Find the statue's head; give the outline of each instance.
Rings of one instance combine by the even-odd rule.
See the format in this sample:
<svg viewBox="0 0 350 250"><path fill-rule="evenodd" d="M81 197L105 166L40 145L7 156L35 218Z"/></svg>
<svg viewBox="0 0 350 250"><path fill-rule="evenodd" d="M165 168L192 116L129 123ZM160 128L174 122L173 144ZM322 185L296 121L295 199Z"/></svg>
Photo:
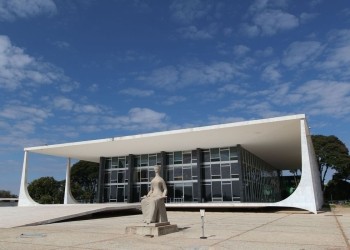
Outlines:
<svg viewBox="0 0 350 250"><path fill-rule="evenodd" d="M159 165L155 165L154 167L154 171L157 173L161 172L160 171L161 166Z"/></svg>

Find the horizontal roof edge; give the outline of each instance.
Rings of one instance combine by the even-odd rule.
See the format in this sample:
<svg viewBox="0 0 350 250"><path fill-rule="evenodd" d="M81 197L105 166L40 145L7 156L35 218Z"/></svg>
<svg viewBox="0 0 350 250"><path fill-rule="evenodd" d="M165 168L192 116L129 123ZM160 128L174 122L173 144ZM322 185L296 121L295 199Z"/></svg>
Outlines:
<svg viewBox="0 0 350 250"><path fill-rule="evenodd" d="M74 142L57 144L38 146L24 148L24 151L39 151L43 149L47 149L52 148L78 145L82 145L100 143L110 142L120 140L124 140L140 138L144 138L156 136L175 134L186 133L200 131L210 130L222 128L236 127L274 122L284 121L301 119L305 119L305 114L298 114L296 115L292 115L279 117L262 119L246 121L242 121L238 122L222 124L213 125L198 127L181 129L150 133L117 137L103 139Z"/></svg>

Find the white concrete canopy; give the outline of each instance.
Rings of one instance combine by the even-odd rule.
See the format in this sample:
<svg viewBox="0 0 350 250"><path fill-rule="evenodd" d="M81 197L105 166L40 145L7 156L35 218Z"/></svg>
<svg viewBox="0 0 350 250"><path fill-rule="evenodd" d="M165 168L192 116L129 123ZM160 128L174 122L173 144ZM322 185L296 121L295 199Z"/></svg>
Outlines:
<svg viewBox="0 0 350 250"><path fill-rule="evenodd" d="M216 203L170 204L168 206L218 206L223 207L228 206L251 207L277 206L302 208L316 213L322 207L323 201L319 173L311 138L305 115L301 114L281 117L225 124L153 133L96 140L25 148L25 155L19 200L19 206L35 205L34 201L30 198L26 185L27 152L28 152L95 162L99 162L101 157L107 157L157 153L163 151L168 152L192 150L198 148L202 149L234 146L239 144L277 169L283 170L302 169L301 179L298 187L291 195L282 201L271 203L240 203L220 204ZM71 197L69 183L66 187L65 203L73 203L75 199ZM70 162L67 166L67 180L69 180Z"/></svg>
<svg viewBox="0 0 350 250"><path fill-rule="evenodd" d="M96 162L100 162L100 157L123 156L130 154L142 154L157 153L163 151L169 152L191 150L197 148L208 148L233 146L239 144L254 154L263 159L277 169L294 169L301 168L301 151L300 128L300 120L305 119L305 115L292 115L290 116L241 122L169 131L111 138L106 139L51 145L26 148L24 151L42 154Z"/></svg>

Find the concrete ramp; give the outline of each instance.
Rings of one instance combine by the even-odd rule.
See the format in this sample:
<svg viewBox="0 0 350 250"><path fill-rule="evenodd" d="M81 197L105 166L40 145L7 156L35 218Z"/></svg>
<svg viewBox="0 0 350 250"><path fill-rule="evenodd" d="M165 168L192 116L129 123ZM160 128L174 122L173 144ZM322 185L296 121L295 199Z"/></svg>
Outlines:
<svg viewBox="0 0 350 250"><path fill-rule="evenodd" d="M0 207L0 228L10 228L23 226L36 225L47 224L75 218L101 212L123 211L133 209L140 209L140 203L124 204L112 204L83 204L61 205L45 205L22 207Z"/></svg>

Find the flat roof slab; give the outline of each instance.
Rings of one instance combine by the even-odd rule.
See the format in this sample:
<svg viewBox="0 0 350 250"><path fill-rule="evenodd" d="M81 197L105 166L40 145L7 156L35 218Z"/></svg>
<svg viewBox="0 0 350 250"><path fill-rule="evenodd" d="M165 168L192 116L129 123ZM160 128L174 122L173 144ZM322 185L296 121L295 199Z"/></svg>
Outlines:
<svg viewBox="0 0 350 250"><path fill-rule="evenodd" d="M100 157L125 156L131 154L136 154L157 153L163 151L169 152L190 150L198 148L206 149L204 148L227 147L239 144L254 154L263 159L277 169L295 169L301 167L301 150L300 127L300 120L305 119L305 115L294 115L288 116L258 120L208 126L137 135L118 137L114 137L105 139L61 144L24 148L29 152L95 162L99 162Z"/></svg>

